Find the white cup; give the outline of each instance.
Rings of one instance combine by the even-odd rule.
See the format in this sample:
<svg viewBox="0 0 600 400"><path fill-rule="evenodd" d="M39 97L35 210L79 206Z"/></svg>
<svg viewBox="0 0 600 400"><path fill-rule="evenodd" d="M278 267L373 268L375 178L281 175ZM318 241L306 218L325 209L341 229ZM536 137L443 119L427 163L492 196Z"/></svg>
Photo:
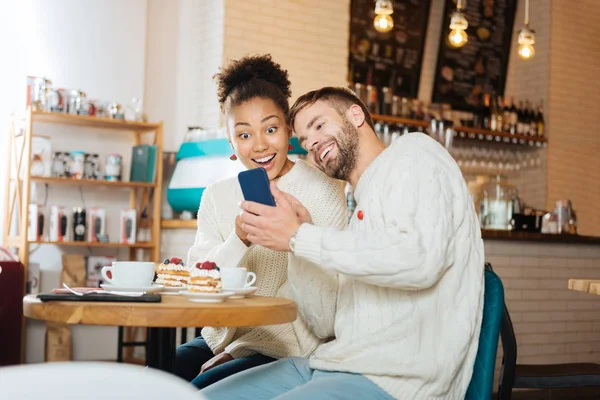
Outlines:
<svg viewBox="0 0 600 400"><path fill-rule="evenodd" d="M106 282L115 286L138 288L147 287L151 285L154 278L155 268L155 262L113 262L111 266L102 267L101 274ZM112 278L108 278L107 271L111 271Z"/></svg>
<svg viewBox="0 0 600 400"><path fill-rule="evenodd" d="M253 272L248 272L246 268L220 268L221 275L221 279L223 284L224 289L236 289L250 287L256 280L256 274ZM252 277L250 281L248 281L248 277Z"/></svg>

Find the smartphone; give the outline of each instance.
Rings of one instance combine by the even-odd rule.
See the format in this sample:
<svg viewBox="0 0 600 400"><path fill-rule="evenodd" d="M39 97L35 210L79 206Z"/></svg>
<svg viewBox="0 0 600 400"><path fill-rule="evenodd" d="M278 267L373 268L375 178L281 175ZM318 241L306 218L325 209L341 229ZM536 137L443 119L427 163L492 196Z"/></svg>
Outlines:
<svg viewBox="0 0 600 400"><path fill-rule="evenodd" d="M264 168L256 168L249 170L240 172L238 175L238 180L240 184L245 200L271 206L277 206L270 190L268 175Z"/></svg>

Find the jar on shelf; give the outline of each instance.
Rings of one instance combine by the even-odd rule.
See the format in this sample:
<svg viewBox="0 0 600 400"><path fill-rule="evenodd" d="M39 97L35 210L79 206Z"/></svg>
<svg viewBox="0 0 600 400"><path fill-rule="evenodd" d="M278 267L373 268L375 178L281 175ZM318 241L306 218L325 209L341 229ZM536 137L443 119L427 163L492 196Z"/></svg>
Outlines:
<svg viewBox="0 0 600 400"><path fill-rule="evenodd" d="M85 153L82 151L71 151L69 157L69 170L71 178L76 179L83 179L84 174L85 160Z"/></svg>
<svg viewBox="0 0 600 400"><path fill-rule="evenodd" d="M484 186L481 213L482 227L487 229L510 230L512 229L511 223L513 211L513 199L516 195L516 190L514 185L510 184L506 178L498 175Z"/></svg>

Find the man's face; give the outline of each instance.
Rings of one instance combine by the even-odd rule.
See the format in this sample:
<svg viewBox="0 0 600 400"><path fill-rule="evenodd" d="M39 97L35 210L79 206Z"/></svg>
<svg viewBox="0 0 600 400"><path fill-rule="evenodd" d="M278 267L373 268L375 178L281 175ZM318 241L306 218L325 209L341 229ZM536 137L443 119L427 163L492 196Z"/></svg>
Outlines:
<svg viewBox="0 0 600 400"><path fill-rule="evenodd" d="M316 103L303 109L297 113L294 123L294 130L298 136L300 145L308 151L309 155L317 167L329 176L338 179L347 181L356 165L359 141L359 132L347 117L341 115L325 101L317 101Z"/></svg>

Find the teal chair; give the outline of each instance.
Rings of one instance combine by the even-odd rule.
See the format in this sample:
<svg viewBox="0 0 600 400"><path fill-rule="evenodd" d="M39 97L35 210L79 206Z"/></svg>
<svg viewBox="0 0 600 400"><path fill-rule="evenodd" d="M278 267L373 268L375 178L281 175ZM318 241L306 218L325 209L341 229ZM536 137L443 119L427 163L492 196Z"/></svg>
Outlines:
<svg viewBox="0 0 600 400"><path fill-rule="evenodd" d="M478 349L475 362L473 374L464 400L487 400L492 398L495 364L499 339L500 328L504 311L504 289L501 280L493 271L490 264L486 262L485 269L485 285L483 315Z"/></svg>

